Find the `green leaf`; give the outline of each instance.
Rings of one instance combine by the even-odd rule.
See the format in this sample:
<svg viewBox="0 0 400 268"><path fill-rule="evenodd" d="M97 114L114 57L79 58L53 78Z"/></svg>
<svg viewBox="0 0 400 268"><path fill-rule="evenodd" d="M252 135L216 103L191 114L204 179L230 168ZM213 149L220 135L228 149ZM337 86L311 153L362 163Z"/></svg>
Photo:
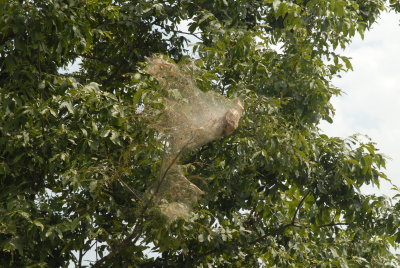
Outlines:
<svg viewBox="0 0 400 268"><path fill-rule="evenodd" d="M40 227L41 231L45 230L44 229L44 226L40 221L36 220L34 220L33 223L35 225L39 227Z"/></svg>
<svg viewBox="0 0 400 268"><path fill-rule="evenodd" d="M73 114L74 112L73 107L71 102L62 102L60 105L60 109L64 108L65 107L68 109L69 113Z"/></svg>

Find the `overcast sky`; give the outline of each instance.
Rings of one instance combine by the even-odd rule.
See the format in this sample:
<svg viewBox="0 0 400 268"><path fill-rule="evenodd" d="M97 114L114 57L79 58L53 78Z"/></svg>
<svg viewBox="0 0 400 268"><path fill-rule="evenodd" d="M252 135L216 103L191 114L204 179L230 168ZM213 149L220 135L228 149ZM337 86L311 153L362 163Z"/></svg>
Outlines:
<svg viewBox="0 0 400 268"><path fill-rule="evenodd" d="M346 92L342 96L334 98L333 102L336 112L333 124L324 123L320 125L323 131L332 136L347 137L356 133L366 134L375 142L382 153L391 158L387 164L386 174L391 178L393 183L400 186L400 83L400 15L392 13L384 13L371 31L365 33L364 41L358 36L353 42L342 54L351 57L354 71L343 74L341 78L334 79L334 84ZM379 190L368 187L364 188L364 192L382 194L392 196L390 184L384 183Z"/></svg>

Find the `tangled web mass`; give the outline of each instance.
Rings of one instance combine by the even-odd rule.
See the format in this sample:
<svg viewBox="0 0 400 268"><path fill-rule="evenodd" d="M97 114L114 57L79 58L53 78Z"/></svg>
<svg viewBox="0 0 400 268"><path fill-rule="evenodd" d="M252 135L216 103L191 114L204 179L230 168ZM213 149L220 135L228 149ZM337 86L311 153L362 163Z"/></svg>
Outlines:
<svg viewBox="0 0 400 268"><path fill-rule="evenodd" d="M214 92L203 92L196 85L191 75L185 73L184 67L180 67L159 57L148 58L146 71L158 81L163 91L164 110L159 121L156 125L157 130L163 135L166 141L166 150L161 169L159 179L150 191L153 201L160 211L170 222L178 218L187 218L190 214L192 207L201 197L203 191L185 177L182 166L178 164L181 155L200 146L219 138L230 134L236 129L243 111L243 107L239 99L231 100Z"/></svg>

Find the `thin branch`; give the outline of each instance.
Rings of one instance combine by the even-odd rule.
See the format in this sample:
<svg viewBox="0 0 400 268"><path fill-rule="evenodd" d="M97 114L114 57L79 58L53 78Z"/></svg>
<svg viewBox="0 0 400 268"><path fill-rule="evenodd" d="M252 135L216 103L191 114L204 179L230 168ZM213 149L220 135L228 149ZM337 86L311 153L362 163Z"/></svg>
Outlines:
<svg viewBox="0 0 400 268"><path fill-rule="evenodd" d="M302 227L291 223L288 224L286 224L282 225L275 229L271 230L263 235L249 242L241 243L232 243L233 246L238 247L242 247L246 245L251 245L265 239L268 236L276 234L281 233L287 228L291 226L298 227ZM216 248L214 249L197 256L197 258L203 258L211 254L218 252L223 249L221 246L220 248Z"/></svg>
<svg viewBox="0 0 400 268"><path fill-rule="evenodd" d="M123 186L129 190L134 196L137 201L140 201L141 199L136 191L133 189L121 179L119 178L116 179L121 183L122 187Z"/></svg>
<svg viewBox="0 0 400 268"><path fill-rule="evenodd" d="M81 57L86 59L95 60L102 63L111 65L116 66L117 64L107 60L104 58L102 58L96 57L87 53L77 54L79 53L69 52L68 55L76 57Z"/></svg>
<svg viewBox="0 0 400 268"><path fill-rule="evenodd" d="M82 261L84 253L83 255L82 253L82 249L80 249L79 252L78 267L79 268L83 267L82 266Z"/></svg>
<svg viewBox="0 0 400 268"><path fill-rule="evenodd" d="M299 225L295 223L291 222L292 223L285 224L275 229L273 229L261 236L249 242L243 243L242 244L238 243L233 243L233 245L238 247L242 247L246 245L252 245L259 242L263 240L267 237L272 235L276 235L283 232L286 228L290 227L303 228L310 228L312 227L308 226ZM352 223L336 223L332 222L334 223L324 224L316 227L320 228L338 226L348 226ZM203 258L211 254L218 252L224 248L216 248L197 256L197 258ZM308 192L303 198L299 204L298 207L300 207L302 202L304 202L304 200L308 194ZM295 216L296 214L298 212L295 212Z"/></svg>
<svg viewBox="0 0 400 268"><path fill-rule="evenodd" d="M332 223L316 226L319 228L329 227L338 226L348 226L352 224L353 223L335 223L333 221Z"/></svg>
<svg viewBox="0 0 400 268"><path fill-rule="evenodd" d="M174 33L178 33L186 35L190 35L198 39L203 42L205 41L201 38L195 33L186 32L178 30L170 30L174 32Z"/></svg>
<svg viewBox="0 0 400 268"><path fill-rule="evenodd" d="M275 235L281 233L287 228L292 226L296 227L300 227L296 225L291 223L289 223L287 224L281 225L281 226L275 229L271 230L263 235L249 242L248 244L252 244L260 242L260 241L265 239L267 237L271 235Z"/></svg>
<svg viewBox="0 0 400 268"><path fill-rule="evenodd" d="M311 191L309 190L303 197L297 206L293 216L292 219L291 224L294 225L295 223L296 218L299 210L302 205L304 202L306 198L307 198Z"/></svg>
<svg viewBox="0 0 400 268"><path fill-rule="evenodd" d="M93 244L89 246L89 248L82 253L83 257L90 249L91 251L91 249L97 242L97 241L96 239L94 243L93 241Z"/></svg>
<svg viewBox="0 0 400 268"><path fill-rule="evenodd" d="M311 191L309 190L303 197L297 206L295 210L294 214L290 223L284 224L275 229L273 229L261 236L245 244L252 244L257 243L269 236L275 234L282 233L286 228L290 227L303 228L304 226L297 224L296 223L296 218L300 208ZM210 254L220 251L223 248L218 248L211 250L198 256L198 258L202 258ZM238 243L233 243L237 246L245 246ZM328 226L323 226L326 227Z"/></svg>
<svg viewBox="0 0 400 268"><path fill-rule="evenodd" d="M203 42L204 42L204 40L196 34L202 34L200 33L196 33L186 32L176 29L170 29L166 30L164 26L157 23L155 23L153 24L159 27L165 31L168 32L168 31L172 32L176 34L181 33L179 34L190 35L194 37Z"/></svg>
<svg viewBox="0 0 400 268"><path fill-rule="evenodd" d="M188 142L178 153L172 160L167 167L164 172L160 173L160 177L159 181L155 190L145 204L140 212L137 222L131 234L120 243L116 247L115 249L106 256L97 261L92 267L104 267L109 260L130 244L135 244L139 238L142 230L142 226L145 214L148 208L152 202L155 196L159 191L161 186L165 179L169 171L177 161L185 148L190 143Z"/></svg>
<svg viewBox="0 0 400 268"><path fill-rule="evenodd" d="M276 235L283 232L286 228L290 227L305 228L312 228L309 226L305 226L296 224L292 222L291 223L285 224L275 229L271 230L263 235L249 242L242 243L242 245L239 243L233 243L233 245L238 247L240 246L242 247L246 245L252 245L259 242L263 240L267 237L271 235ZM319 228L338 226L348 226L352 224L353 223L336 223L332 222L332 223L316 226ZM203 258L208 255L215 253L223 249L224 248L216 248L214 249L209 251L198 256L196 257L200 258ZM307 193L298 206L299 207L309 193Z"/></svg>
<svg viewBox="0 0 400 268"><path fill-rule="evenodd" d="M167 174L172 167L177 161L185 148L186 148L187 144L178 152L178 153L172 160L170 164L169 164L164 172L160 178L160 179L157 185L156 189L147 202L145 206L142 210L140 216L140 224L139 226L140 228L137 230L141 231L141 224L142 224L144 217L144 215L146 211L152 202L154 198L158 193L167 175ZM136 243L140 236L141 235L138 235L133 239L132 244ZM135 231L137 225L135 225L135 229L133 231L133 235ZM125 241L129 243L129 242L126 238Z"/></svg>

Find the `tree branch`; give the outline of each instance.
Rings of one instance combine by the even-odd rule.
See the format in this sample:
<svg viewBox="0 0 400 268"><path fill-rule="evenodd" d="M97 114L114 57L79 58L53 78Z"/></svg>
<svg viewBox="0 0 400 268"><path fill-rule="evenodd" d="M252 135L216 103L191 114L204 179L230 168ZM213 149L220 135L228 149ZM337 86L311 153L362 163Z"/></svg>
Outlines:
<svg viewBox="0 0 400 268"><path fill-rule="evenodd" d="M295 227L300 228L304 227L304 226L296 224L296 218L299 211L299 210L307 197L311 192L311 190L309 190L303 197L300 201L295 210L294 214L290 223L284 224L275 229L271 230L263 235L251 241L244 244L240 245L240 243L234 243L235 246L243 246L260 242L262 240L271 235L275 235L283 232L286 228L291 227ZM208 255L217 252L221 250L221 248L217 248L212 250L211 250L198 256L198 258L203 258ZM328 225L326 226L320 226L323 227L328 227Z"/></svg>
<svg viewBox="0 0 400 268"><path fill-rule="evenodd" d="M291 224L294 225L295 223L296 218L299 210L302 205L307 197L309 195L311 191L309 190L303 197L297 206L295 210L294 214L292 218Z"/></svg>
<svg viewBox="0 0 400 268"><path fill-rule="evenodd" d="M84 253L82 251L84 250L80 249L79 251L78 264L78 268L81 268L82 267L82 263L83 255L85 255L81 253Z"/></svg>
<svg viewBox="0 0 400 268"><path fill-rule="evenodd" d="M121 185L129 190L134 196L137 201L139 201L142 199L139 196L139 195L136 190L133 189L120 178L117 178L117 179L121 184Z"/></svg>
<svg viewBox="0 0 400 268"><path fill-rule="evenodd" d="M168 29L168 30L164 27L161 25L157 23L155 23L153 24L159 27L165 31L167 32L169 31L174 33L177 34L191 35L192 36L203 42L205 41L195 33L181 31L177 29Z"/></svg>
<svg viewBox="0 0 400 268"><path fill-rule="evenodd" d="M106 256L97 261L92 267L103 267L116 255L122 250L129 246L130 244L134 245L139 238L142 230L142 226L145 214L148 208L152 202L156 194L159 192L160 188L166 177L168 172L177 161L187 145L185 145L172 160L168 165L164 172L161 172L159 181L155 190L143 207L140 213L134 228L131 234L120 243L116 246L117 247L113 250Z"/></svg>
<svg viewBox="0 0 400 268"><path fill-rule="evenodd" d="M174 33L178 33L186 35L190 35L198 39L203 42L204 42L204 40L198 36L198 35L194 33L186 32L178 30L170 30L174 32Z"/></svg>
<svg viewBox="0 0 400 268"><path fill-rule="evenodd" d="M316 226L319 228L329 227L338 226L348 226L352 224L353 223L335 223L333 221L332 223Z"/></svg>
<svg viewBox="0 0 400 268"><path fill-rule="evenodd" d="M106 64L114 66L118 66L116 64L110 61L106 60L103 58L96 57L93 55L87 53L77 54L79 53L69 52L68 54L77 58L80 57L87 59L94 60Z"/></svg>

